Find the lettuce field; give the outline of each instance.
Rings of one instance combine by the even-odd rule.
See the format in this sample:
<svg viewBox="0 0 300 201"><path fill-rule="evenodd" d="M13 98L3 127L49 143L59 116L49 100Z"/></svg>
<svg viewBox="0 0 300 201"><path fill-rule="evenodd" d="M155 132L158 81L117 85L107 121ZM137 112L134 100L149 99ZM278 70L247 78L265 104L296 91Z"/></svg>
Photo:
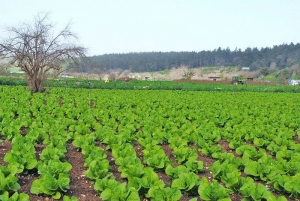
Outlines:
<svg viewBox="0 0 300 201"><path fill-rule="evenodd" d="M0 201L49 200L67 200L155 201L199 200L212 201L242 200L247 201L266 200L271 201L300 200L300 141L299 137L300 127L300 93L247 92L152 90L117 90L66 88L50 88L46 93L30 94L25 86L0 86Z"/></svg>

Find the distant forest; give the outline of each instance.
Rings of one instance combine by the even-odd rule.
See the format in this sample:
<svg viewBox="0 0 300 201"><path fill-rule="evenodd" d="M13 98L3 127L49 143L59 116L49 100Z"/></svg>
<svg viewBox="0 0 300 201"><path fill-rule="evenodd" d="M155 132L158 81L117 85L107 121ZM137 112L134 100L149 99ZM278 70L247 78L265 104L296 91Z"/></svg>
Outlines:
<svg viewBox="0 0 300 201"><path fill-rule="evenodd" d="M243 51L240 49L231 50L228 48L225 49L219 48L212 51L190 52L146 52L136 53L114 54L107 54L89 57L81 62L82 68L75 70L82 72L90 73L119 70L129 70L132 72L145 72L160 71L174 68L182 66L187 66L190 68L217 66L232 66L249 67L251 72L253 71L268 67L272 64L276 66L277 69L283 69L300 63L300 44L290 44L275 45L271 48L248 48Z"/></svg>

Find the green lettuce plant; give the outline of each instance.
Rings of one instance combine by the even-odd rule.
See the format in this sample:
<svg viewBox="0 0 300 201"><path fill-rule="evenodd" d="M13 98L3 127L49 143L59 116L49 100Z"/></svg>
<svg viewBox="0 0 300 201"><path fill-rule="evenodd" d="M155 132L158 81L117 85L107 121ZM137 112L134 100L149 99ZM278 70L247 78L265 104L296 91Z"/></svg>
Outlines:
<svg viewBox="0 0 300 201"><path fill-rule="evenodd" d="M37 163L36 157L34 153L35 149L34 150L34 145L28 140L24 137L20 136L21 137L15 137L12 141L12 150L6 153L4 157L4 161L8 163L8 166L12 166L17 168L17 173L22 173L26 174L28 171L33 169L36 167Z"/></svg>
<svg viewBox="0 0 300 201"><path fill-rule="evenodd" d="M235 169L236 170L230 171L232 172L225 173L220 177L222 182L224 183L226 187L231 189L236 192L239 190L242 185L242 181L241 172Z"/></svg>
<svg viewBox="0 0 300 201"><path fill-rule="evenodd" d="M300 164L299 157L292 157L291 160L287 161L289 162L284 163L285 171L286 169L287 174L292 176L298 174L296 173L300 173Z"/></svg>
<svg viewBox="0 0 300 201"><path fill-rule="evenodd" d="M210 143L205 143L205 145L204 143L200 149L199 147L199 151L208 156L211 156L216 153L220 153L222 152L222 148L219 144L215 145L210 145Z"/></svg>
<svg viewBox="0 0 300 201"><path fill-rule="evenodd" d="M264 149L260 149L259 153L255 148L255 147L248 145L242 145L235 150L237 154L241 155L244 158L248 158L254 160L258 160L264 153L265 155L265 151L262 150Z"/></svg>
<svg viewBox="0 0 300 201"><path fill-rule="evenodd" d="M187 146L188 144L188 140L179 136L173 136L169 138L168 141L170 145L172 148L177 147Z"/></svg>
<svg viewBox="0 0 300 201"><path fill-rule="evenodd" d="M63 201L78 201L78 199L74 196L70 197L66 195L63 196Z"/></svg>
<svg viewBox="0 0 300 201"><path fill-rule="evenodd" d="M50 144L45 148L44 148L40 156L40 159L44 161L57 160L65 161L65 152L66 152L65 148L63 149L58 148L54 146L52 145L54 144Z"/></svg>
<svg viewBox="0 0 300 201"><path fill-rule="evenodd" d="M209 167L209 170L212 171L214 179L218 179L219 180L222 176L227 174L228 173L235 172L239 172L237 164L229 163L229 161L225 161L222 163L219 161L215 161L212 166Z"/></svg>
<svg viewBox="0 0 300 201"><path fill-rule="evenodd" d="M82 149L87 147L87 148L92 146L93 144L94 146L94 142L96 137L93 135L76 135L75 134L74 139L72 143L74 146L78 148L78 150Z"/></svg>
<svg viewBox="0 0 300 201"><path fill-rule="evenodd" d="M112 144L111 146L112 152L112 156L116 159L121 157L125 158L126 157L136 157L136 153L135 150L134 150L132 145L128 143L125 143L120 145L118 144Z"/></svg>
<svg viewBox="0 0 300 201"><path fill-rule="evenodd" d="M297 174L293 176L289 176L282 180L284 180L284 186L283 186L285 191L291 193L291 197L298 198L300 197L300 173L297 173Z"/></svg>
<svg viewBox="0 0 300 201"><path fill-rule="evenodd" d="M43 144L46 144L48 148L49 147L54 147L62 151L63 152L67 152L66 147L66 141L68 140L69 136L68 137L63 135L63 133L55 134L50 133L52 134L48 137L50 138L45 138L45 141L44 139Z"/></svg>
<svg viewBox="0 0 300 201"><path fill-rule="evenodd" d="M143 150L144 162L148 165L154 168L161 169L168 165L170 162L170 160L166 155L163 149L159 146L153 146Z"/></svg>
<svg viewBox="0 0 300 201"><path fill-rule="evenodd" d="M160 139L154 139L151 137L142 137L138 138L138 140L139 144L143 147L146 147L150 145L154 146L159 144L161 141Z"/></svg>
<svg viewBox="0 0 300 201"><path fill-rule="evenodd" d="M21 136L20 133L20 126L14 124L17 124L12 122L15 122L10 120L12 119L10 118L6 118L4 117L1 123L2 123L1 133L5 138L6 140L11 141L14 137L18 137Z"/></svg>
<svg viewBox="0 0 300 201"><path fill-rule="evenodd" d="M223 186L219 184L217 180L213 180L212 184L211 182L210 184L208 180L206 177L203 177L200 183L200 185L198 189L198 194L199 194L201 199L207 201L213 200L226 201L230 201L229 195L232 191L223 187Z"/></svg>
<svg viewBox="0 0 300 201"><path fill-rule="evenodd" d="M151 167L148 167L144 168L144 174L141 178L139 177L129 177L128 180L128 187L132 187L138 190L140 194L144 194L148 193L151 189L162 189L164 186L165 185L163 181L159 179L158 175L157 175Z"/></svg>
<svg viewBox="0 0 300 201"><path fill-rule="evenodd" d="M31 126L26 135L26 138L32 142L33 144L38 143L42 143L44 139L46 139L48 137L45 129L40 127L41 126L35 125L37 126Z"/></svg>
<svg viewBox="0 0 300 201"><path fill-rule="evenodd" d="M178 165L178 166L173 168L172 165L169 164L165 169L165 173L169 176L174 179L179 178L179 175L183 173L188 173L189 171L189 170L186 166L182 165Z"/></svg>
<svg viewBox="0 0 300 201"><path fill-rule="evenodd" d="M281 200L285 198L283 196L277 199L268 189L267 187L261 184L258 184L256 187L253 181L253 183L249 181L250 182L244 182L244 184L240 189L240 193L245 197L241 200L245 201L249 201L264 200Z"/></svg>
<svg viewBox="0 0 300 201"><path fill-rule="evenodd" d="M116 165L118 165L118 171L121 172L121 176L122 178L135 177L140 177L144 172L144 167L139 158L135 157L126 157L124 158L117 158L115 161Z"/></svg>
<svg viewBox="0 0 300 201"><path fill-rule="evenodd" d="M126 188L126 184L125 183L121 183L117 181L113 178L106 177L101 179L96 179L96 182L94 186L94 189L100 193L100 196L102 200L107 200L112 201L116 200L125 201L133 201L140 200L140 198L138 192L135 188L130 187Z"/></svg>
<svg viewBox="0 0 300 201"><path fill-rule="evenodd" d="M276 173L273 168L273 166L269 164L261 163L254 161L249 161L245 166L244 172L247 174L252 176L257 179L259 178L264 181L267 181L268 178L271 178L276 175Z"/></svg>
<svg viewBox="0 0 300 201"><path fill-rule="evenodd" d="M187 146L181 146L179 147L173 147L173 152L176 157L176 160L181 164L189 160L189 161L193 161L197 160L198 156L197 151L194 149L192 149Z"/></svg>
<svg viewBox="0 0 300 201"><path fill-rule="evenodd" d="M136 189L132 188L127 189L125 183L121 184L120 184L114 188L113 189L107 188L101 193L100 197L102 200L115 201L113 200L128 201L133 201L140 200L139 194L138 193Z"/></svg>
<svg viewBox="0 0 300 201"><path fill-rule="evenodd" d="M163 201L161 200L168 201L176 201L180 200L181 196L182 196L181 192L178 188L174 188L166 187L168 188L157 189L153 189L149 190L148 197L152 199L150 200L157 201Z"/></svg>
<svg viewBox="0 0 300 201"><path fill-rule="evenodd" d="M177 188L186 192L190 195L197 195L197 191L200 183L198 175L194 173L190 172L188 173L183 173L179 174L179 177L173 180L172 183L171 187L173 188Z"/></svg>
<svg viewBox="0 0 300 201"><path fill-rule="evenodd" d="M204 167L204 165L203 161L190 161L188 160L184 165L186 166L189 171L197 173L203 171Z"/></svg>
<svg viewBox="0 0 300 201"><path fill-rule="evenodd" d="M56 179L53 175L52 175L48 173L44 174L43 174L40 179L34 180L31 186L30 192L37 195L40 194L48 195L55 199L59 199L61 196L61 192L66 192L69 188L70 178L68 174L60 173Z"/></svg>
<svg viewBox="0 0 300 201"><path fill-rule="evenodd" d="M59 174L68 174L71 169L72 169L72 165L70 163L66 162L61 162L61 161L57 159L55 160L46 161L44 162L40 161L38 164L38 173L42 175L46 174L50 174L55 177L53 178L58 178Z"/></svg>
<svg viewBox="0 0 300 201"><path fill-rule="evenodd" d="M12 195L10 196L8 191L6 191L2 194L0 194L0 200L3 201L29 201L29 197L28 194L24 193L20 193L20 194L17 192L16 192Z"/></svg>
<svg viewBox="0 0 300 201"><path fill-rule="evenodd" d="M105 159L101 159L103 160L95 160L90 163L87 170L84 173L89 179L94 180L98 178L103 178L109 175L109 172L108 172L111 168L108 161Z"/></svg>
<svg viewBox="0 0 300 201"><path fill-rule="evenodd" d="M21 186L17 183L18 179L15 174L16 174L18 170L16 167L12 167L6 168L8 167L2 166L0 164L0 194L1 194L7 191L9 192L13 191L17 191L20 187Z"/></svg>
<svg viewBox="0 0 300 201"><path fill-rule="evenodd" d="M91 164L90 163L96 160L102 160L106 159L107 155L103 149L94 145L92 145L86 146L86 145L82 147L82 152L84 155L85 160L84 165L86 167L87 167Z"/></svg>

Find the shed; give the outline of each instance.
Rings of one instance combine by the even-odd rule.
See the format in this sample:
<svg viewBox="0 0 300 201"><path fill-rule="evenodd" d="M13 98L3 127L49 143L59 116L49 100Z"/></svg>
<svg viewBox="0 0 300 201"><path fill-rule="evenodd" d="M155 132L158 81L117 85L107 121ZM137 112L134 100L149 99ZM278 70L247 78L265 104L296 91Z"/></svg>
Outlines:
<svg viewBox="0 0 300 201"><path fill-rule="evenodd" d="M213 81L221 80L219 79L222 77L219 76L211 76L207 78L214 80Z"/></svg>

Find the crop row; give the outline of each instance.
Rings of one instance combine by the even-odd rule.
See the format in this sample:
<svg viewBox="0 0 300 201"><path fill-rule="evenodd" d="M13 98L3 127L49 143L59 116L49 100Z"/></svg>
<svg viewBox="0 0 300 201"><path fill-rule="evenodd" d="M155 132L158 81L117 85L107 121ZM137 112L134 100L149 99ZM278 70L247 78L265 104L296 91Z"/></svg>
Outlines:
<svg viewBox="0 0 300 201"><path fill-rule="evenodd" d="M99 80L79 79L61 78L63 79L51 79L45 81L45 88L54 87L62 87L65 91L71 88L100 89L108 89L131 90L172 90L195 91L214 91L237 92L245 91L252 92L287 92L300 93L300 87L295 85L296 86L291 86L286 83L273 83L273 84L262 82L256 82L256 84L236 85L229 84L230 82L226 84L219 82L206 82L202 83L198 81L193 81L186 82L176 81L154 80L150 81L140 80L133 80L125 82L119 80L107 82L103 80ZM17 86L27 86L27 83L25 79L7 77L7 78L0 77L0 85ZM0 90L4 90L4 88L0 89Z"/></svg>

